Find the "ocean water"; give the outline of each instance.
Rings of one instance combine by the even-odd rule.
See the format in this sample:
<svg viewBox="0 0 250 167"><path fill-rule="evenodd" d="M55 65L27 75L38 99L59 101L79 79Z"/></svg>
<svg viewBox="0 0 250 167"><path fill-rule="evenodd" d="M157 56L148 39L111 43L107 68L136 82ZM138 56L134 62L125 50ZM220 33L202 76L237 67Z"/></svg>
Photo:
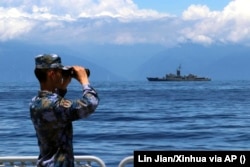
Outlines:
<svg viewBox="0 0 250 167"><path fill-rule="evenodd" d="M138 81L136 82L93 82L92 84L98 92L101 100L96 112L86 119L74 122L74 149L75 155L92 155L97 156L103 160L108 167L116 167L123 158L133 155L133 150L250 150L250 81L223 81L201 82L158 82ZM29 115L29 102L32 97L37 94L39 88L37 82L31 83L24 83L0 83L0 156L17 156L38 155L38 148L34 130ZM81 86L73 82L69 87L66 97L71 98L78 98L81 94Z"/></svg>

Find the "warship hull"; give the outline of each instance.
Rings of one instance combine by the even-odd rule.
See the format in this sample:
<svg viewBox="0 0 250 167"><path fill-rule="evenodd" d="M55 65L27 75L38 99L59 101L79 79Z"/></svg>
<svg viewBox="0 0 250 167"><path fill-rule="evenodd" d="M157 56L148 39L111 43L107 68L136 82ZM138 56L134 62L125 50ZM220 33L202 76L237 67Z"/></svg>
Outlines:
<svg viewBox="0 0 250 167"><path fill-rule="evenodd" d="M204 77L200 78L165 78L151 77L147 77L147 80L150 81L211 81L211 79L209 78L202 78Z"/></svg>
<svg viewBox="0 0 250 167"><path fill-rule="evenodd" d="M206 77L201 77L193 74L185 75L181 75L181 67L179 66L180 67L176 70L176 74L167 74L163 77L159 78L161 77L147 77L147 80L150 81L181 81L179 82L186 81L211 81L211 79Z"/></svg>

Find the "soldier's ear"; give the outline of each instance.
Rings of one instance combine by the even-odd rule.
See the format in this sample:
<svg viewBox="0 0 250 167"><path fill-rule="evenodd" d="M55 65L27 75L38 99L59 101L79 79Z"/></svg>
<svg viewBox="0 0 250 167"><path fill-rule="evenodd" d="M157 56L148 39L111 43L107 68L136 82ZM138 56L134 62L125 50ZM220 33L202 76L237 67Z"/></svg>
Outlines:
<svg viewBox="0 0 250 167"><path fill-rule="evenodd" d="M47 74L50 78L53 74L53 71L51 70L50 69L47 73Z"/></svg>
<svg viewBox="0 0 250 167"><path fill-rule="evenodd" d="M47 73L47 75L48 77L53 79L55 75L55 71L51 70L50 69Z"/></svg>

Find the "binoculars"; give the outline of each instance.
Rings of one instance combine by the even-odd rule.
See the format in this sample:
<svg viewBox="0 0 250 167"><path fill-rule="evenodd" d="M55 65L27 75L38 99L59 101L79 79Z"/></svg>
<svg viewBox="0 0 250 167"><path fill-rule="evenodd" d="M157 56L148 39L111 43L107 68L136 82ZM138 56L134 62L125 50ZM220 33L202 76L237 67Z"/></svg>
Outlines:
<svg viewBox="0 0 250 167"><path fill-rule="evenodd" d="M69 76L74 78L75 76L76 78L76 74L74 70L72 69L74 68L68 68L70 69L62 70L62 75L66 77L70 77ZM90 70L86 68L85 69L86 73L89 78L90 75Z"/></svg>

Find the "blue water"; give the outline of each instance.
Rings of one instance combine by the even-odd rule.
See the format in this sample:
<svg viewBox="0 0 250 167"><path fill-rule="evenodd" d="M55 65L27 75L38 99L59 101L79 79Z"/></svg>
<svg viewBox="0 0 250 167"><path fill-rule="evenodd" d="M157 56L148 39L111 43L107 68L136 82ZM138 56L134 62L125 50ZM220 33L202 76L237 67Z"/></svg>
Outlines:
<svg viewBox="0 0 250 167"><path fill-rule="evenodd" d="M105 161L106 165L113 167L117 166L124 157L132 155L134 150L250 150L250 81L223 81L201 82L163 82L159 83L155 82L141 81L139 82L93 82L92 85L98 90L101 101L95 113L88 118L74 123L74 150L76 155L88 154L97 156ZM0 83L0 156L13 156L38 155L38 148L34 130L29 117L29 101L38 91L38 84L36 83ZM81 88L78 84L73 82L70 86L66 97L77 98L81 93Z"/></svg>

